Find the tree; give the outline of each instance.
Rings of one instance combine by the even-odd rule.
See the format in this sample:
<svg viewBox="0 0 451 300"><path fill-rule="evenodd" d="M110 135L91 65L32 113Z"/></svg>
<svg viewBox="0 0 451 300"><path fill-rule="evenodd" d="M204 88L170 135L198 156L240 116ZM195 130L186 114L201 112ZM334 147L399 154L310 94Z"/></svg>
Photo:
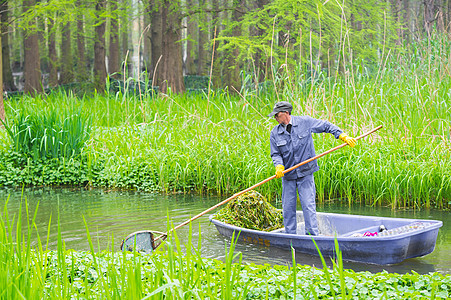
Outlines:
<svg viewBox="0 0 451 300"><path fill-rule="evenodd" d="M117 15L115 15L110 17L110 36L108 54L109 52L108 59L108 72L110 75L120 73L120 66L119 51L120 47L119 40L119 19ZM116 11L118 6L116 1L109 1L110 6L112 13Z"/></svg>
<svg viewBox="0 0 451 300"><path fill-rule="evenodd" d="M102 17L102 13L104 12L106 6L105 0L97 0L95 6L96 22L95 31L94 54L94 82L97 90L102 92L105 88L106 79L107 73L106 75L105 54L106 54L105 47L105 21Z"/></svg>
<svg viewBox="0 0 451 300"><path fill-rule="evenodd" d="M0 72L0 120L4 122L6 118L5 113L3 97L3 72ZM2 57L2 40L0 37L0 57ZM0 69L3 70L2 59L0 59ZM3 32L2 27L4 26L0 26L0 34L1 36ZM0 126L0 128L3 128L3 123L1 123Z"/></svg>
<svg viewBox="0 0 451 300"><path fill-rule="evenodd" d="M199 14L199 24L203 25L198 27L198 50L197 71L197 75L201 76L205 76L207 72L206 70L207 66L206 62L207 60L207 52L205 48L207 44L207 30L205 24L207 23L206 20L206 15L204 14ZM199 0L199 4L200 8L205 8L206 1L204 0Z"/></svg>
<svg viewBox="0 0 451 300"><path fill-rule="evenodd" d="M129 22L131 30L129 32L129 53L130 63L129 65L132 72L131 73L133 78L138 79L140 75L141 70L140 35L141 37L140 14L139 0L131 0L131 7L129 12L130 16Z"/></svg>
<svg viewBox="0 0 451 300"><path fill-rule="evenodd" d="M41 79L40 60L39 50L38 35L36 32L37 31L29 30L25 32L24 43L24 79L25 77L24 91L27 93L39 93L43 92ZM24 14L27 14L30 10L34 9L36 2L35 0L24 0L23 8ZM35 20L29 20L28 23L29 28L31 29L35 28L36 24Z"/></svg>
<svg viewBox="0 0 451 300"><path fill-rule="evenodd" d="M62 35L61 50L61 70L59 84L67 84L73 82L74 77L73 70L72 50L71 41L71 22L66 22L63 27Z"/></svg>
<svg viewBox="0 0 451 300"><path fill-rule="evenodd" d="M437 1L439 2L437 6L438 7L437 18L437 28L442 32L446 32L445 21L446 23L445 12L446 0L441 0Z"/></svg>
<svg viewBox="0 0 451 300"><path fill-rule="evenodd" d="M424 0L424 28L427 33L429 38L431 34L433 23L434 22L436 18L435 17L436 13L435 12L435 0Z"/></svg>
<svg viewBox="0 0 451 300"><path fill-rule="evenodd" d="M187 36L186 51L186 55L185 66L186 74L191 75L195 75L195 47L197 44L197 33L196 31L198 27L197 23L193 17L189 15L187 18ZM194 0L187 0L187 8L190 8L194 6Z"/></svg>
<svg viewBox="0 0 451 300"><path fill-rule="evenodd" d="M151 71L151 33L150 16L150 12L148 4L145 9L144 15L143 18L144 29L142 38L143 50L143 62L144 68L149 75Z"/></svg>
<svg viewBox="0 0 451 300"><path fill-rule="evenodd" d="M77 8L78 8L76 25L77 29L76 37L77 51L78 53L76 61L77 65L76 79L79 81L86 81L89 77L87 74L86 58L85 37L85 29L84 31L85 18L82 9L84 9L83 5L82 0L77 0Z"/></svg>
<svg viewBox="0 0 451 300"><path fill-rule="evenodd" d="M167 93L170 88L173 93L182 93L185 91L185 87L183 78L182 59L182 43L178 42L181 40L181 24L182 17L180 11L180 0L163 0L161 8L162 23L162 32L164 36L162 40L162 56L161 65L159 68L160 72L159 73L160 89L163 93Z"/></svg>
<svg viewBox="0 0 451 300"><path fill-rule="evenodd" d="M221 22L219 12L221 8L218 0L212 0L211 5L213 9L214 9L212 13L211 36L213 40L214 46L213 44L212 62L213 66L211 66L211 70L212 74L210 74L212 82L211 83L214 88L220 88L222 83L221 80L221 54L218 50L220 42L215 39L220 35L221 29Z"/></svg>
<svg viewBox="0 0 451 300"><path fill-rule="evenodd" d="M252 73L256 83L273 78L270 65L278 72L293 70L293 66L302 67L299 77L307 72L315 74L322 68L340 72L350 62L361 65L376 64L391 50L402 46L409 36L417 35L421 38L433 30L433 25L442 30L449 27L451 0L350 0L346 1L296 0L258 0L254 1L236 0L66 0L25 0L23 8L17 4L13 10L14 25L23 29L25 35L24 44L17 40L23 30L13 30L8 48L8 37L5 26L8 22L6 13L2 13L3 77L6 89L13 89L7 82L14 84L9 68L8 51L12 46L11 58L22 63L24 59L18 56L25 54L26 60L25 66L26 86L29 91L41 90L40 68L50 71L49 82L51 86L57 85L57 67L61 72L61 83L72 82L74 75L77 80L89 79L89 74L94 73L97 87L101 89L105 78L105 51L108 54L108 73L122 73L120 65L121 57L132 59L131 47L137 55L137 35L140 45L144 45L146 67L151 73L148 77L156 80L152 85L159 85L161 91L171 90L178 93L185 91L183 80L183 59L186 52L185 70L187 74L211 75L215 88L221 80L232 90L241 88L240 72ZM133 20L143 20L149 24L149 37L142 38L142 28L134 28L127 17L133 14ZM20 4L24 0L14 1L0 0L0 6L9 3ZM184 25L188 26L186 42L181 34ZM140 2L146 9L135 10ZM42 49L42 45L48 45L48 51ZM35 45L41 42L41 49ZM106 27L106 19L111 26ZM215 36L214 47L211 41Z"/></svg>
<svg viewBox="0 0 451 300"><path fill-rule="evenodd" d="M255 70L254 70L257 83L258 82L262 82L266 79L268 70L268 57L261 49L256 49L256 52L254 56L254 60L255 62L254 66ZM252 27L252 34L257 38L264 37L265 33L264 29L257 25ZM263 10L265 5L269 4L269 0L256 0L254 6L255 10L259 11Z"/></svg>
<svg viewBox="0 0 451 300"><path fill-rule="evenodd" d="M403 0L393 0L393 9L396 26L397 34L396 45L400 46L401 44L402 46L403 38L403 30L405 27L404 18L404 14L402 9L403 7Z"/></svg>
<svg viewBox="0 0 451 300"><path fill-rule="evenodd" d="M50 87L54 87L58 85L58 59L56 49L56 44L55 33L56 29L54 26L54 20L51 16L49 19L48 17L48 44L49 66L49 85Z"/></svg>
<svg viewBox="0 0 451 300"><path fill-rule="evenodd" d="M448 33L451 33L451 0L448 0L447 8L446 21L445 27L448 28Z"/></svg>
<svg viewBox="0 0 451 300"><path fill-rule="evenodd" d="M1 26L0 33L1 31L2 59L2 69L3 83L2 87L7 91L16 91L17 87L15 86L14 79L12 73L10 60L9 41L9 36L8 29L9 31L8 0L1 0L0 2L1 22Z"/></svg>
<svg viewBox="0 0 451 300"><path fill-rule="evenodd" d="M128 70L126 67L128 68L130 64L129 63L129 39L128 35L129 27L130 29L128 18L129 20L128 14L124 14L120 16L120 27L121 41L122 57L124 57L124 61L122 62L120 70L122 71L126 74ZM128 5L128 0L121 0L123 5ZM150 0L153 1L155 0Z"/></svg>
<svg viewBox="0 0 451 300"><path fill-rule="evenodd" d="M158 73L158 66L161 54L162 54L162 26L161 5L158 1L152 0L148 0L150 1L149 6L150 15L151 35L151 66L152 76L155 77L156 82L151 83L155 86L158 86L160 83L158 76L156 76ZM156 74L152 73L156 71Z"/></svg>
<svg viewBox="0 0 451 300"><path fill-rule="evenodd" d="M237 44L229 43L227 48L227 52L225 58L225 72L224 80L225 86L229 87L229 92L234 93L236 89L239 92L241 87L240 72L240 67L238 64L240 51ZM231 37L232 39L241 37L242 33L241 27L242 25L241 23L243 15L241 8L245 7L245 0L232 0L232 4L235 9L232 12L232 28Z"/></svg>

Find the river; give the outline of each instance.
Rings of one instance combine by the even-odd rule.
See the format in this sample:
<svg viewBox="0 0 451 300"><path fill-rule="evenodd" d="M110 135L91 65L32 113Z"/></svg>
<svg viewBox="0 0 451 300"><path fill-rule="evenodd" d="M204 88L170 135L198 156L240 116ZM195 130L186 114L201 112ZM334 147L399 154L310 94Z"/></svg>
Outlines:
<svg viewBox="0 0 451 300"><path fill-rule="evenodd" d="M10 219L19 212L20 204L28 203L30 221L38 206L36 222L41 241L46 241L50 220L49 248L56 249L58 214L62 236L67 249L89 250L85 222L85 218L95 248L99 250L110 249L119 252L121 240L135 231L148 230L166 231L168 218L176 225L218 203L223 198L192 195L164 195L141 192L125 191L110 191L99 189L88 190L77 188L35 188L22 190L8 189L0 189L0 199L3 217L5 202ZM439 232L434 252L424 257L405 260L400 264L389 266L381 266L349 262L344 263L345 268L361 271L379 272L385 270L389 272L404 273L412 271L422 274L436 271L445 274L451 274L451 213L437 210L394 210L384 207L373 207L356 205L350 206L333 203L317 206L318 211L350 214L440 220L444 223ZM208 220L209 213L193 222L193 241L198 241L200 227L202 242L202 257L224 259L225 247L231 242L218 233L215 227ZM291 265L291 252L280 249L242 243L238 243L235 251L243 253L243 263ZM321 263L318 257L296 253L297 264L306 264L321 267ZM177 232L182 242L186 242L189 235L189 225L180 228ZM25 230L27 217L24 209L22 209L23 226ZM37 240L34 234L33 241Z"/></svg>

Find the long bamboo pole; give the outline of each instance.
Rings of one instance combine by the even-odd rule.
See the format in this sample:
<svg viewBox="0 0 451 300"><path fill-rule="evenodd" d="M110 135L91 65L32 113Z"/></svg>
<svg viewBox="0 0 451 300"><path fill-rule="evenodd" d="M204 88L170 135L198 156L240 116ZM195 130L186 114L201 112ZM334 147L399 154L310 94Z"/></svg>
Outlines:
<svg viewBox="0 0 451 300"><path fill-rule="evenodd" d="M258 183L237 193L217 204L202 212L188 220L178 225L170 230L165 234L159 236L153 241L156 241L166 236L171 232L176 230L185 225L193 221L207 213L225 204L239 196L277 177L274 175ZM348 145L344 143L342 144L322 153L304 161L283 171L284 174L312 161L328 154ZM357 140L361 139L369 135L383 127L381 125L367 132L362 135L355 138Z"/></svg>

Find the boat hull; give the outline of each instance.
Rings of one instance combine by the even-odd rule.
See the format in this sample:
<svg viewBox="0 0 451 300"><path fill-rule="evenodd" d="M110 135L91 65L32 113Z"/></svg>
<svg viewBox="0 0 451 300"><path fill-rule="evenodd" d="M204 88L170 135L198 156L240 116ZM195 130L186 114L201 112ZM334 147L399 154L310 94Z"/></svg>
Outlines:
<svg viewBox="0 0 451 300"><path fill-rule="evenodd" d="M303 218L302 211L297 211L298 222L298 234L287 234L282 230L267 232L237 227L214 219L214 215L210 216L210 220L221 234L227 237L238 236L239 241L271 247L277 247L288 249L292 247L297 251L318 256L318 251L315 245L314 240L323 256L336 257L335 238L337 241L344 260L383 265L397 264L408 258L419 257L433 252L436 242L439 229L442 225L442 221L379 217L325 213L317 213L320 236L312 236L299 233L303 232ZM384 233L378 231L382 224L389 230ZM378 232L378 234L373 236L363 236L367 232L371 233Z"/></svg>

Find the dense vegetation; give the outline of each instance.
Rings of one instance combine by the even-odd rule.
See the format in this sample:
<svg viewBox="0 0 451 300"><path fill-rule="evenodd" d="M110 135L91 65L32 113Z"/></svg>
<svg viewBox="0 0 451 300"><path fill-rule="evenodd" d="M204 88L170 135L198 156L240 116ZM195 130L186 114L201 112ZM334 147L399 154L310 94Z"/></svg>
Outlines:
<svg viewBox="0 0 451 300"><path fill-rule="evenodd" d="M366 0L336 1L262 0L257 1L233 0L69 0L62 1L46 0L1 0L0 4L3 65L4 88L8 91L42 92L44 88L84 81L95 82L97 90L104 90L107 77L133 78L147 81L166 93L168 88L177 93L186 92L182 74L205 76L211 74L212 86L239 90L241 84L240 71L251 73L253 83L258 84L274 77L274 72L281 67L293 70L295 65L301 64L314 73L326 68L332 73L349 71L348 64L352 63L377 70L379 61L388 54L397 55L403 53L409 45L425 37L434 41L434 33L450 34L451 2L447 0Z"/></svg>
<svg viewBox="0 0 451 300"><path fill-rule="evenodd" d="M37 211L31 216L27 210L27 224L21 224L21 213L9 218L6 205L0 216L0 299L129 299L293 299L295 295L300 299L376 299L411 299L415 298L448 299L451 295L451 276L435 273L420 275L414 272L402 275L384 272L376 274L365 272L357 273L344 269L339 254L332 270L326 267L319 269L314 267L297 265L293 256L293 266L245 265L241 262L241 253L234 253L234 242L226 249L224 261L201 258L200 253L201 235L196 247L190 237L183 249L175 235L162 249L151 255L137 253L108 251L96 252L86 223L86 230L90 248L88 252L67 250L59 229L57 249L48 251L48 238L36 236L35 222ZM112 238L111 245L116 244ZM36 244L30 241L37 239Z"/></svg>
<svg viewBox="0 0 451 300"><path fill-rule="evenodd" d="M420 44L415 55L406 55L386 61L387 67L372 75L356 68L346 76L329 76L323 73L314 81L301 70L291 73L280 72L277 80L258 87L244 85L239 96L230 96L227 91L215 90L180 95L144 93L138 94L123 92L101 94L87 94L79 98L70 93L56 92L31 98L26 96L7 101L7 131L1 130L0 184L17 186L26 185L90 185L99 187L137 189L151 191L231 194L250 186L272 175L274 171L269 155L268 136L276 121L265 116L277 100L288 100L294 104L294 114L304 114L328 120L343 128L348 134L357 136L379 125L384 125L383 129L363 140L354 149L346 148L321 158L319 162L321 169L316 175L318 201L345 199L350 203L388 204L394 207L433 207L446 208L451 205L451 136L450 126L451 105L450 96L451 80L447 73L450 68L448 57L440 55L445 51L444 43L427 48ZM329 135L314 135L317 154L340 143ZM270 199L279 193L280 180L273 180L259 188L259 192ZM71 127L68 133L53 134L62 130L63 123ZM65 145L67 150L57 150L50 145ZM64 139L69 134L76 134L69 143ZM62 116L57 123L52 120L54 114ZM52 151L63 151L55 158ZM81 149L77 143L86 140ZM27 135L29 144L23 145Z"/></svg>

